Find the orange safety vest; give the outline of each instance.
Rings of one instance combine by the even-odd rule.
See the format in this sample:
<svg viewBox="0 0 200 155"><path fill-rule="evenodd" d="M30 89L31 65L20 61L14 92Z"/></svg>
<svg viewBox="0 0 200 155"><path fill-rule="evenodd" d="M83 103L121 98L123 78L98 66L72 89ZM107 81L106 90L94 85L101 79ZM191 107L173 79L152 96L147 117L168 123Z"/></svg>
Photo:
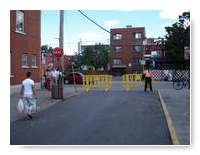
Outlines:
<svg viewBox="0 0 200 155"><path fill-rule="evenodd" d="M147 71L145 75L145 77L151 77L151 74Z"/></svg>

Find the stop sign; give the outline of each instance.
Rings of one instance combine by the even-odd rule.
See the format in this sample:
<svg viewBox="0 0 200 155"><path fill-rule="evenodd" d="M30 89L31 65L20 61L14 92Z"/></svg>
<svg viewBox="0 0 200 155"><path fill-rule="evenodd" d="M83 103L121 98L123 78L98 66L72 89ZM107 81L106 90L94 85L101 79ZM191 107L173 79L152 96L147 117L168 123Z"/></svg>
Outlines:
<svg viewBox="0 0 200 155"><path fill-rule="evenodd" d="M56 47L53 51L53 55L58 58L62 57L63 55L63 49L58 47Z"/></svg>

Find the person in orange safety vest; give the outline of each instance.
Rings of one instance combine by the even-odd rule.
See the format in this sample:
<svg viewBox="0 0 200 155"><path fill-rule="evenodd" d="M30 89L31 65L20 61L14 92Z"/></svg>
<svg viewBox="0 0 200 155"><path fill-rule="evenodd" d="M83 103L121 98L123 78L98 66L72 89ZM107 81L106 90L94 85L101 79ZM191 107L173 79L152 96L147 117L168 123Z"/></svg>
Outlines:
<svg viewBox="0 0 200 155"><path fill-rule="evenodd" d="M148 90L147 89L147 84L151 85L150 86L150 90L153 91L152 88L152 76L150 72L150 71L147 70L145 74L145 86L144 91Z"/></svg>

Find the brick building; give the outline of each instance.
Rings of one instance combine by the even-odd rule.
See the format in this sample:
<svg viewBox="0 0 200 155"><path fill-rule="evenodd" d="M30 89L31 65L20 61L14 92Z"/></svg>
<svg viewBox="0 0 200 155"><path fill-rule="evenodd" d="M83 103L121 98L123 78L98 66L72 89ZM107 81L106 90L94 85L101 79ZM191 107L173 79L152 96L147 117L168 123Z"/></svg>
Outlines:
<svg viewBox="0 0 200 155"><path fill-rule="evenodd" d="M65 69L71 64L74 62L74 55L64 55L63 58L63 68Z"/></svg>
<svg viewBox="0 0 200 155"><path fill-rule="evenodd" d="M145 67L147 68L151 68L153 67L154 69L155 65L155 60L153 63L153 59L156 58L164 58L165 56L165 51L163 50L163 46L159 44L157 44L157 42L158 38L147 38L145 41L145 50L144 59L146 62Z"/></svg>
<svg viewBox="0 0 200 155"><path fill-rule="evenodd" d="M44 77L46 73L47 69L51 70L55 67L56 68L58 68L58 64L57 60L58 62L57 58L54 57L52 53L53 52L49 52L45 53L42 53L42 62L41 60L42 64L41 66L42 68L42 77Z"/></svg>
<svg viewBox="0 0 200 155"><path fill-rule="evenodd" d="M40 25L41 27L41 11L37 10L11 10L10 13L10 84L11 86L20 85L22 81L22 80L26 78L26 72L28 71L32 72L32 79L37 83L35 84L39 84L41 75L40 70L41 61L40 56L40 46L41 30Z"/></svg>
<svg viewBox="0 0 200 155"><path fill-rule="evenodd" d="M115 76L119 76L125 74L132 74L141 73L143 69L143 67L140 63L140 62L143 58L144 53L145 49L144 48L145 32L145 28L143 27L136 27L126 26L128 27L124 28L111 29L110 43L111 53L110 51L111 61L111 74Z"/></svg>
<svg viewBox="0 0 200 155"><path fill-rule="evenodd" d="M43 54L42 59L42 71L43 69L42 73L43 72L42 76L44 76L47 70L47 69L51 70L55 67L56 68L58 68L58 58L54 57L53 54L49 53L51 54ZM65 70L68 66L74 62L74 55L63 55L63 70Z"/></svg>
<svg viewBox="0 0 200 155"><path fill-rule="evenodd" d="M156 43L158 42L155 42L159 39L156 38L148 38L144 41L146 42L145 45L145 54L150 55L153 57L165 57L165 51L163 51L163 49L162 45Z"/></svg>

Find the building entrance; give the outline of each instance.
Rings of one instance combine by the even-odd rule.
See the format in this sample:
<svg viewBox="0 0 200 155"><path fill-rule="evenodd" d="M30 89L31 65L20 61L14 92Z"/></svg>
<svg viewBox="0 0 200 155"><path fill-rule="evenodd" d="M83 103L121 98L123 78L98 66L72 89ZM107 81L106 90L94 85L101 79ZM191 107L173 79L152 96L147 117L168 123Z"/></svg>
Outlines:
<svg viewBox="0 0 200 155"><path fill-rule="evenodd" d="M126 74L126 72L125 68L113 68L112 71L112 75L115 76L121 76L125 74Z"/></svg>

